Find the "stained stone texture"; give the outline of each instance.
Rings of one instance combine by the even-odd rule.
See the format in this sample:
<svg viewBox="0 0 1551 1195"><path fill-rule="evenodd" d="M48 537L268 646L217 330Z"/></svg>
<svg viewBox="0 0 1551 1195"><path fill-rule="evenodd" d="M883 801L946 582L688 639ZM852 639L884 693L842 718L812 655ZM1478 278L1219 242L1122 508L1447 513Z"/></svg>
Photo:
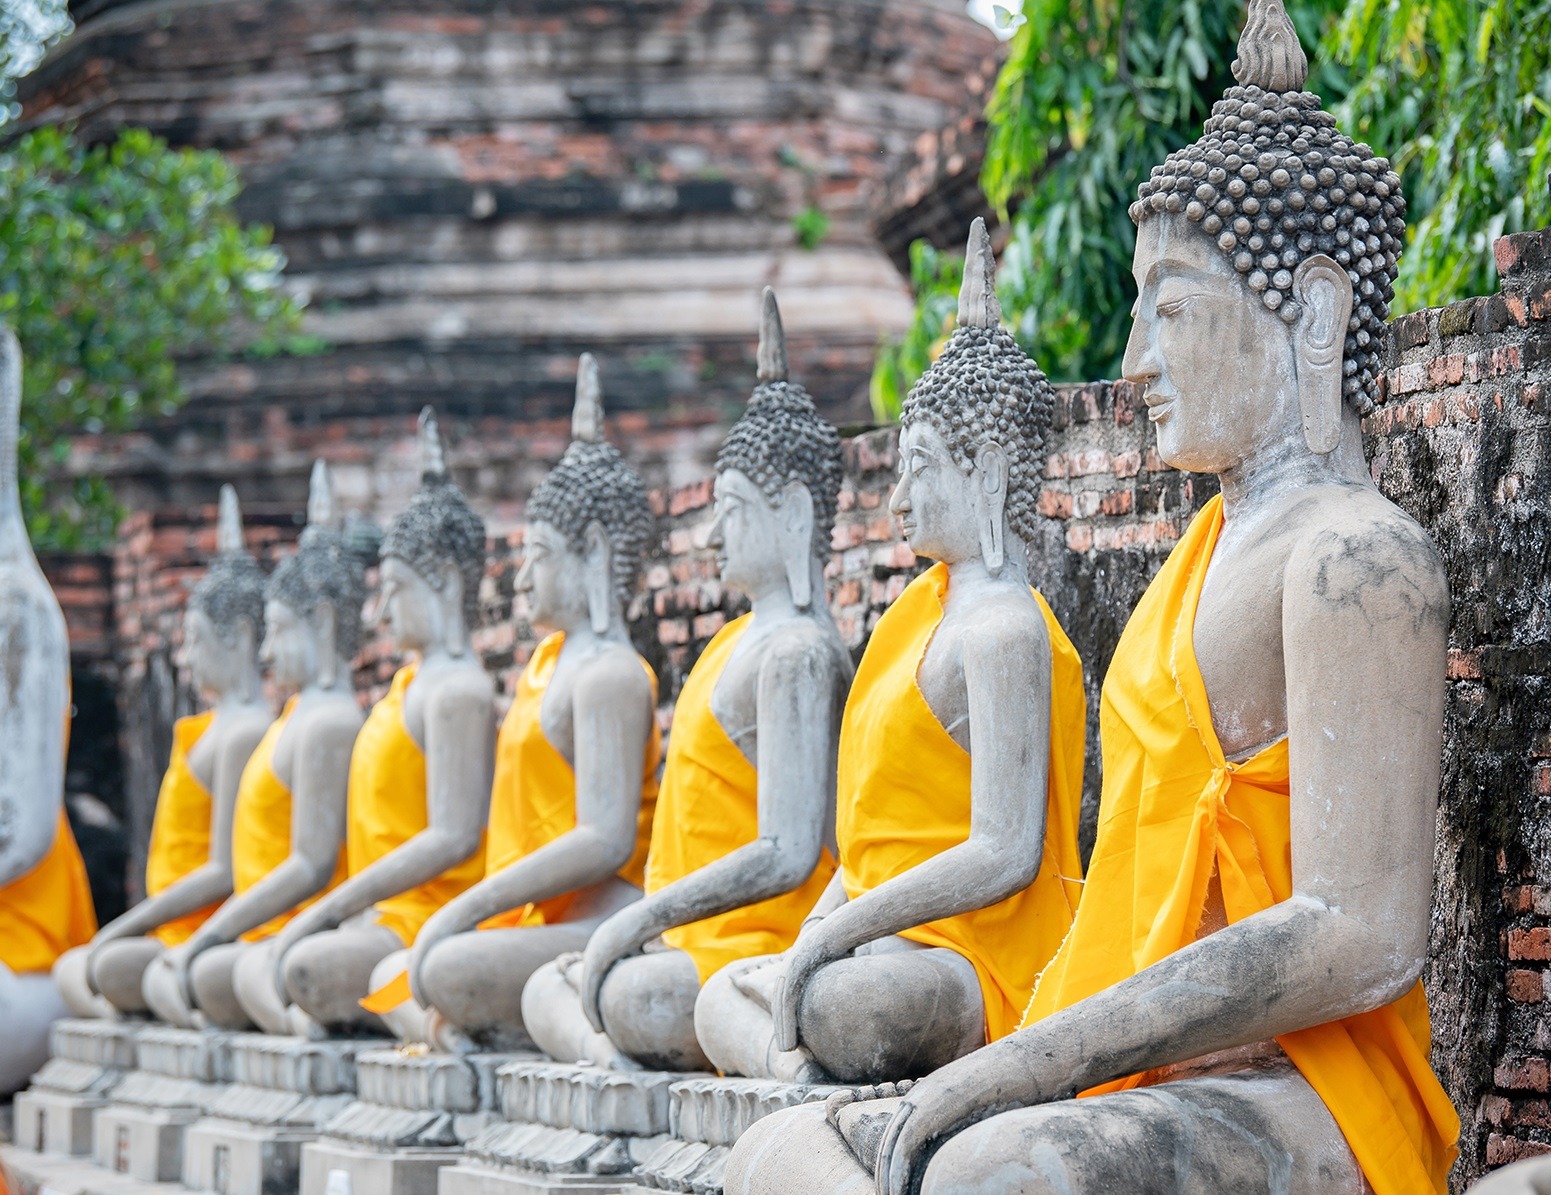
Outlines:
<svg viewBox="0 0 1551 1195"><path fill-rule="evenodd" d="M136 1026L128 1023L66 1018L53 1024L50 1040L50 1059L34 1078L29 1089L15 1096L12 1141L37 1152L65 1156L86 1156L93 1151L93 1122L96 1111L104 1106L126 1072L136 1066Z"/></svg>
<svg viewBox="0 0 1551 1195"><path fill-rule="evenodd" d="M822 1100L842 1088L830 1086L799 1086L774 1081L716 1076L691 1079L672 1084L669 1094L669 1137L641 1161L636 1175L646 1188L707 1195L721 1194L727 1156L738 1138L758 1119L798 1104Z"/></svg>
<svg viewBox="0 0 1551 1195"><path fill-rule="evenodd" d="M313 1195L326 1195L330 1175L337 1171L348 1175L355 1191L377 1191L380 1185L402 1192L435 1192L439 1169L461 1159L463 1145L496 1120L496 1070L519 1056L419 1054L386 1047L363 1052L356 1060L356 1098L341 1108L325 1127L325 1138L303 1148L300 1189Z"/></svg>
<svg viewBox="0 0 1551 1195"><path fill-rule="evenodd" d="M125 1074L114 1089L112 1102L95 1114L93 1155L99 1167L143 1181L172 1182L182 1177L184 1132L232 1079L231 1042L234 1035L226 1032L149 1026L140 1030L136 1038L136 1069Z"/></svg>
<svg viewBox="0 0 1551 1195"><path fill-rule="evenodd" d="M181 1178L188 1189L224 1195L283 1195L296 1189L299 1179L301 1147L317 1137L325 1125L355 1098L357 1056L383 1044L376 1041L342 1040L315 1041L258 1034L237 1034L231 1038L231 1082L213 1090L204 1106L204 1116L185 1131Z"/></svg>

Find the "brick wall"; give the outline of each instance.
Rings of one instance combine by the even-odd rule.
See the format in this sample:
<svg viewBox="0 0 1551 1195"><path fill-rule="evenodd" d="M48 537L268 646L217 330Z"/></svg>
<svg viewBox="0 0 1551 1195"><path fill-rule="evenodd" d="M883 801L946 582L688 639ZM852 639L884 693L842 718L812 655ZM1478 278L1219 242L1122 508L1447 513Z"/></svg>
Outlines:
<svg viewBox="0 0 1551 1195"><path fill-rule="evenodd" d="M1384 400L1364 428L1379 487L1427 526L1445 559L1454 601L1432 940L1426 981L1432 1002L1436 1065L1465 1123L1455 1191L1494 1166L1551 1148L1551 611L1551 229L1498 242L1502 292L1403 317L1392 325ZM1176 473L1158 461L1138 396L1126 383L1062 387L1040 509L1047 516L1031 549L1032 573L1085 658L1091 703L1129 611L1191 515L1214 491L1211 479ZM113 558L113 642L124 755L123 775L141 842L174 714L187 706L172 664L182 599L212 547L213 506L130 518ZM698 650L740 605L721 585L698 538L709 518L710 481L654 490L663 535L630 611L633 636L662 679L663 721ZM918 568L886 511L897 451L893 429L877 429L846 440L846 478L827 576L834 613L848 644L858 652L877 617ZM513 613L512 583L521 543L519 528L493 538L475 644L507 693L533 645L531 629ZM296 536L298 511L259 504L248 509L250 541L270 561ZM397 660L379 635L362 652L360 682L366 698L381 694ZM75 610L98 611L81 561L49 562ZM452 440L451 457L473 467L485 429L476 424ZM1085 842L1091 831L1098 782L1097 745L1090 737ZM548 456L557 456L564 436L557 428Z"/></svg>

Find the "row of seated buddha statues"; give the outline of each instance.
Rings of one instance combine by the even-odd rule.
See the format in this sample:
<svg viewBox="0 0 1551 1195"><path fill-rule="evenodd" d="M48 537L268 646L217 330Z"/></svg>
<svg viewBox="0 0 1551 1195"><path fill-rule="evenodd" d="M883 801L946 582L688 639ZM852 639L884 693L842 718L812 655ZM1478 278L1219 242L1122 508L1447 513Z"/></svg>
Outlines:
<svg viewBox="0 0 1551 1195"><path fill-rule="evenodd" d="M1407 1194L1445 1190L1459 1122L1430 1065L1427 1006L1419 982L1428 936L1449 601L1440 559L1421 527L1377 492L1359 425L1377 398L1380 342L1404 230L1404 202L1390 164L1343 135L1304 84L1308 64L1278 0L1252 0L1234 77L1198 140L1156 167L1134 206L1138 300L1123 371L1142 393L1164 462L1220 481L1132 613L1104 679L1099 728L1103 773L1096 842L1085 870L1076 845L1086 721L1082 663L1028 571L1055 393L1001 323L990 240L981 221L971 228L956 330L904 403L892 509L913 552L932 561L881 616L855 669L827 608L824 570L842 477L840 439L789 372L775 297L765 292L755 394L720 448L709 542L725 582L751 604L707 645L678 694L665 752L656 716L657 679L631 645L624 614L654 525L643 485L606 440L595 364L582 358L571 447L531 497L517 592L545 637L527 663L503 721L470 638L484 561L484 526L449 479L433 417L422 416L423 486L384 536L373 612L412 658L363 722L350 684L364 584L319 470L301 548L266 580L243 554L233 501L223 503L222 552L188 605L185 651L213 712L180 724L152 844L151 898L55 967L73 1010L307 1036L377 1033L450 1051L541 1049L557 1061L859 1086L761 1119L736 1143L726 1169L727 1192L1098 1192ZM259 698L258 663L292 696L275 722Z"/></svg>

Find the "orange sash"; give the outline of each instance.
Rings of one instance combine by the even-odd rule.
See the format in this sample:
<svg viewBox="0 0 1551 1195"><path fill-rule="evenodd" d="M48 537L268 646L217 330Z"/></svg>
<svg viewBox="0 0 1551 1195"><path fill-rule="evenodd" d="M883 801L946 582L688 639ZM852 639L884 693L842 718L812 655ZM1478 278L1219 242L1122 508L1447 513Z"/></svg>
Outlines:
<svg viewBox="0 0 1551 1195"><path fill-rule="evenodd" d="M752 616L746 614L722 628L697 660L677 700L661 792L646 870L646 892L656 892L758 838L758 771L724 731L711 708L714 690ZM790 892L669 930L662 936L667 944L691 955L702 983L723 967L742 958L784 951L794 942L802 920L816 903L833 873L834 861L826 849L808 880Z"/></svg>
<svg viewBox="0 0 1551 1195"><path fill-rule="evenodd" d="M1288 747L1285 738L1242 763L1228 763L1216 738L1192 642L1197 603L1223 519L1219 497L1196 518L1138 604L1121 638L1104 684L1101 708L1103 783L1099 828L1083 900L1070 934L1041 978L1024 1020L1030 1024L1124 980L1196 940L1211 876L1216 872L1230 924L1292 896ZM1425 996L1420 985L1382 1009L1277 1037L1280 1046L1326 1104L1377 1195L1444 1192L1459 1129L1458 1117L1429 1065L1430 1030ZM1088 1095L1145 1085L1151 1076L1138 1075L1082 1093Z"/></svg>
<svg viewBox="0 0 1551 1195"><path fill-rule="evenodd" d="M355 876L429 827L426 760L423 752L404 726L404 697L417 672L413 663L397 670L387 694L373 707L356 738L351 757L348 787L347 874ZM376 903L377 923L393 931L406 946L412 944L426 920L438 909L479 880L484 873L483 845L473 855L429 881Z"/></svg>
<svg viewBox="0 0 1551 1195"><path fill-rule="evenodd" d="M883 615L871 636L849 694L840 736L837 826L843 883L852 900L969 838L971 826L971 758L941 724L921 693L917 678L922 658L942 618L949 571L940 563L913 581ZM985 1004L987 1040L996 1040L1015 1029L1039 974L1068 931L1081 893L1082 870L1077 841L1087 713L1081 659L1041 595L1031 590L1045 620L1052 648L1050 751L1045 839L1041 867L1030 886L992 905L904 931L902 937L956 951L975 966Z"/></svg>
<svg viewBox="0 0 1551 1195"><path fill-rule="evenodd" d="M543 701L564 644L564 633L548 635L538 646L519 679L516 694L498 735L496 767L489 821L486 870L491 875L576 828L576 782L573 768L546 736L541 720ZM636 847L629 862L616 874L628 883L641 887L658 794L657 770L661 759L661 733L654 717L645 755ZM575 894L564 894L484 921L481 929L537 926L563 921ZM647 662L640 660L650 682L655 707L658 681Z"/></svg>
<svg viewBox="0 0 1551 1195"><path fill-rule="evenodd" d="M212 724L216 713L211 710L176 720L173 727L173 747L157 799L146 864L146 895L154 897L209 862L212 821L212 796L190 767L189 755ZM186 941L219 905L214 904L159 925L148 934L169 947Z"/></svg>
<svg viewBox="0 0 1551 1195"><path fill-rule="evenodd" d="M255 885L289 857L292 843L292 798L290 790L275 775L272 758L298 700L293 696L286 704L279 718L268 728L244 768L235 803L233 829L233 865L234 895L240 895ZM279 932L297 913L318 899L319 893L294 908L241 935L243 941L259 942ZM345 858L342 850L336 870L327 888L334 888L345 876Z"/></svg>
<svg viewBox="0 0 1551 1195"><path fill-rule="evenodd" d="M64 810L60 809L54 843L42 860L31 870L0 888L0 963L16 973L48 973L59 956L67 950L90 941L98 928L86 869Z"/></svg>

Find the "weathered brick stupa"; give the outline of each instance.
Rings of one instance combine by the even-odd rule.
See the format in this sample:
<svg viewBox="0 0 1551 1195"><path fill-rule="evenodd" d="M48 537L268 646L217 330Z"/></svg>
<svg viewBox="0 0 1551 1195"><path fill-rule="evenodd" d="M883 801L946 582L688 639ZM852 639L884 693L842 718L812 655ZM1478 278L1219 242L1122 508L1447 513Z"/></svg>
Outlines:
<svg viewBox="0 0 1551 1195"><path fill-rule="evenodd" d="M251 508L302 502L311 457L329 456L345 503L391 515L413 488L413 413L433 402L449 425L454 471L500 530L539 470L560 453L577 353L594 351L629 445L649 484L682 483L704 474L722 416L736 408L753 380L748 332L762 284L779 285L789 313L792 367L807 379L824 413L841 424L866 414L865 383L879 336L909 319L909 290L868 224L868 199L917 143L963 106L965 83L996 45L957 0L612 0L83 0L73 6L78 28L22 86L23 126L72 120L88 141L108 140L123 126L145 126L177 145L219 148L241 168L244 216L273 225L293 284L312 298L305 326L332 346L319 357L194 363L186 372L192 399L183 412L132 437L81 441L72 469L109 476L135 510L208 502L221 481L233 481Z"/></svg>

